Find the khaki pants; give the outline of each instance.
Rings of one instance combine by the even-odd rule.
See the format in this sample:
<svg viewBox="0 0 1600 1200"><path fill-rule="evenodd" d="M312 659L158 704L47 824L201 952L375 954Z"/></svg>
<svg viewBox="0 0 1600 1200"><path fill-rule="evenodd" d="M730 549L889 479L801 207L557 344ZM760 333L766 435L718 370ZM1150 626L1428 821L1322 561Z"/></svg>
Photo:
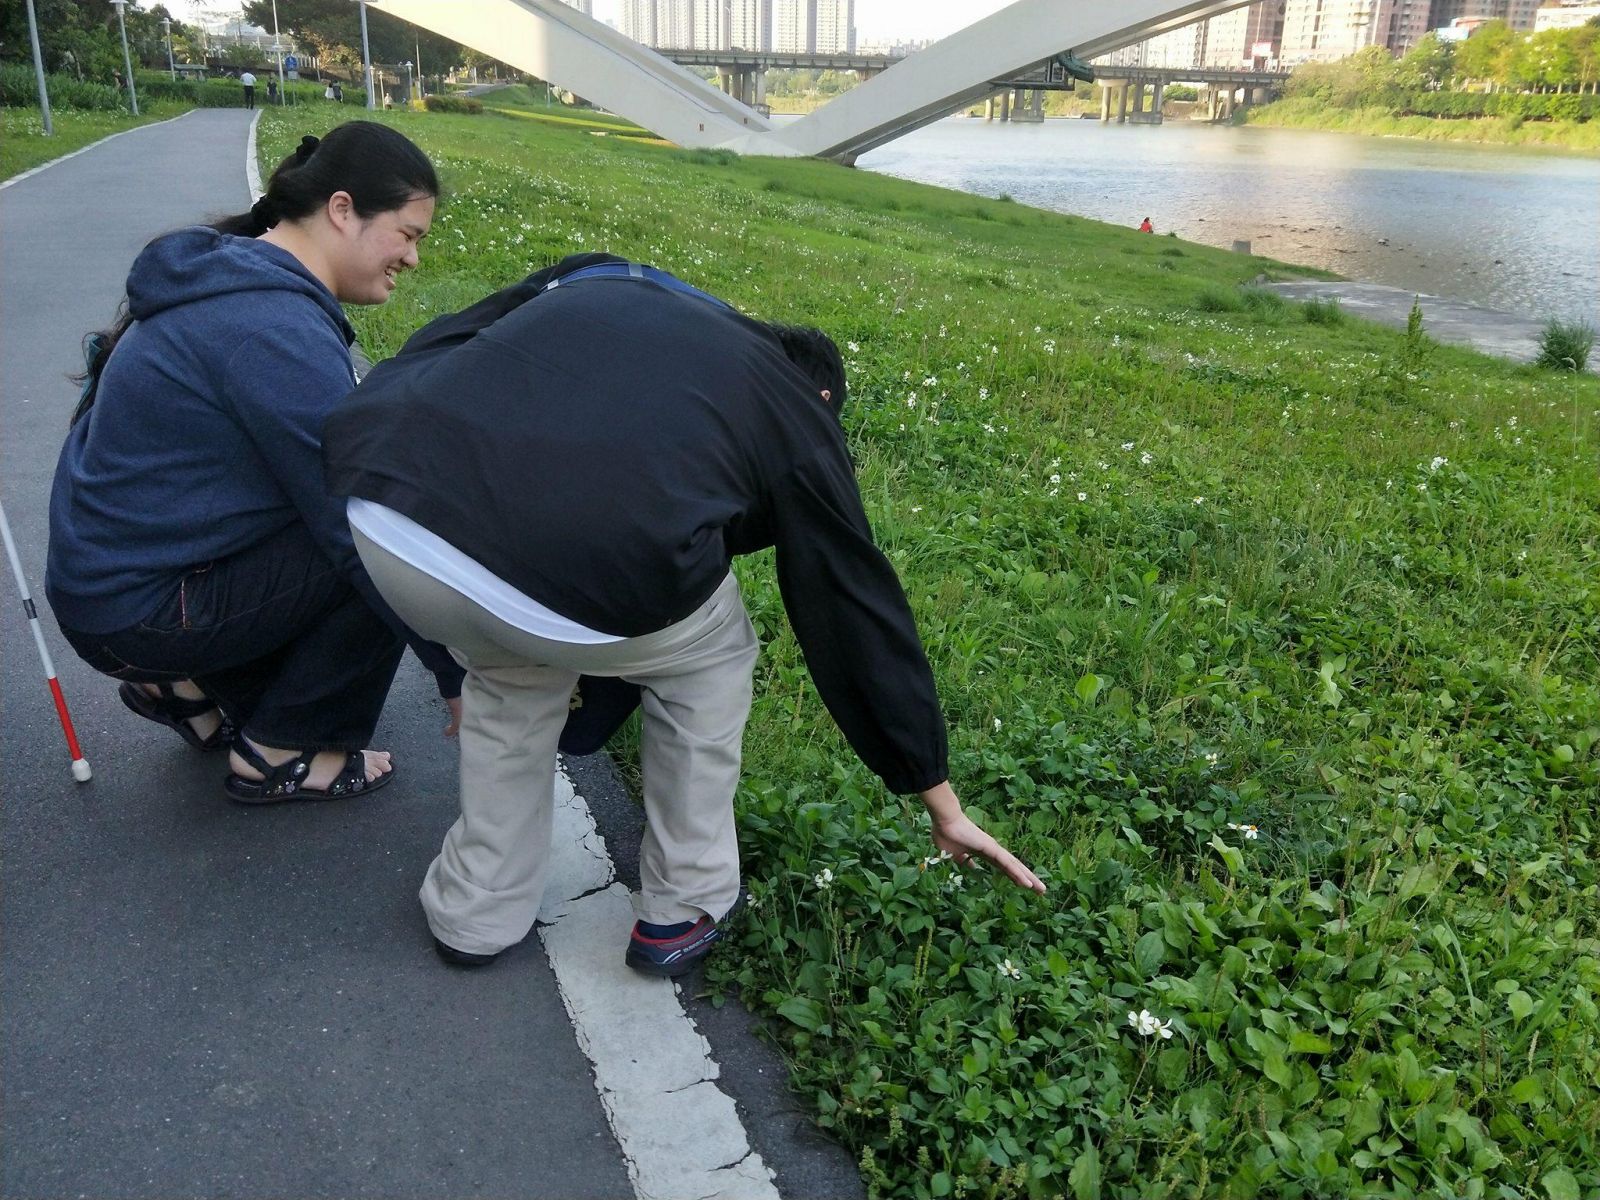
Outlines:
<svg viewBox="0 0 1600 1200"><path fill-rule="evenodd" d="M647 824L640 851L641 893L634 905L640 919L662 924L726 915L739 894L740 872L732 803L740 768L742 732L749 713L757 641L732 574L693 615L656 633L600 646L552 642L512 627L465 596L372 543L356 531L355 544L372 581L397 614L421 636L445 644L466 669L460 742L460 817L446 835L441 852L428 869L420 895L431 929L446 944L469 953L491 953L522 940L533 926L542 897L552 835L557 744L579 674L621 677L642 687L642 763Z"/></svg>

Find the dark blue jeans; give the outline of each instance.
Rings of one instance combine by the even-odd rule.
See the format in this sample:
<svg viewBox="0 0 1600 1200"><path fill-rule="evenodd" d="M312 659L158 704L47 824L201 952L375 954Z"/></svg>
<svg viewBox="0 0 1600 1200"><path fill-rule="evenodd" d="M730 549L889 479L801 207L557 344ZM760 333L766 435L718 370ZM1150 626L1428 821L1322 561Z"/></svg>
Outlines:
<svg viewBox="0 0 1600 1200"><path fill-rule="evenodd" d="M144 683L193 679L253 742L278 748L356 750L368 747L404 648L404 641L370 608L350 582L319 549L304 526L297 524L234 556L194 568L174 583L170 597L140 624L111 634L87 634L64 627L62 632L79 656L98 671L119 679Z"/></svg>

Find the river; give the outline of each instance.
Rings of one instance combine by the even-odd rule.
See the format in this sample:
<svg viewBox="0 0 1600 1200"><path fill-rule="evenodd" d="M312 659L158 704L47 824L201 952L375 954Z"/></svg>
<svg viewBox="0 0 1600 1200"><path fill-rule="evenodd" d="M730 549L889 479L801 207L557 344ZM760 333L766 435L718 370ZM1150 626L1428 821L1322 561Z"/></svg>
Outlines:
<svg viewBox="0 0 1600 1200"><path fill-rule="evenodd" d="M1536 317L1596 322L1600 315L1600 160L1570 154L1319 132L1172 121L1160 126L1104 125L1095 120L1055 119L1039 124L1005 124L972 118L945 119L860 157L860 168L1131 226L1149 215L1157 231L1221 247L1247 239L1255 253L1336 272L1348 278L1431 293Z"/></svg>

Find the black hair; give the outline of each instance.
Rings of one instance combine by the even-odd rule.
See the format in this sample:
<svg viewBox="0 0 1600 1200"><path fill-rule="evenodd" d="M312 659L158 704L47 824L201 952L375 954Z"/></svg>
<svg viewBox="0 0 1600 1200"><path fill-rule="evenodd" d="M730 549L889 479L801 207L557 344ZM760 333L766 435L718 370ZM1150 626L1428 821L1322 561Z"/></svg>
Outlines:
<svg viewBox="0 0 1600 1200"><path fill-rule="evenodd" d="M210 226L222 234L256 238L282 221L297 221L318 212L332 195L342 190L351 196L355 213L363 219L395 210L422 196L437 198L441 190L435 169L423 151L398 131L373 121L351 121L336 127L321 139L308 135L272 172L265 192L247 212L213 221ZM86 335L84 342L86 370L72 378L83 386L70 424L75 426L93 405L103 365L132 322L125 299L111 328Z"/></svg>
<svg viewBox="0 0 1600 1200"><path fill-rule="evenodd" d="M820 329L766 322L766 327L777 338L790 362L798 368L821 390L829 390L831 407L836 414L842 413L847 397L847 381L842 357L835 342Z"/></svg>
<svg viewBox="0 0 1600 1200"><path fill-rule="evenodd" d="M363 218L399 209L413 199L424 196L437 198L441 191L437 175L426 155L408 138L388 126L368 121L351 121L336 127L320 140L308 135L274 171L263 195L248 212L214 222L212 227L223 233L249 237L261 235L281 221L297 221L318 212L335 192L350 194L356 214Z"/></svg>

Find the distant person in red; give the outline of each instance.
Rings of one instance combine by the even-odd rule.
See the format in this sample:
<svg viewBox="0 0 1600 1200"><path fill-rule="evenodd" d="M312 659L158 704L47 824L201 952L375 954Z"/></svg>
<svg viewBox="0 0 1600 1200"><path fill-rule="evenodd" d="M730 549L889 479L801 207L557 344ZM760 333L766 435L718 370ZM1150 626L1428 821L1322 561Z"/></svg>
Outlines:
<svg viewBox="0 0 1600 1200"><path fill-rule="evenodd" d="M1137 230L1142 233L1154 233L1153 226L1151 219L1147 216L1142 221Z"/></svg>

